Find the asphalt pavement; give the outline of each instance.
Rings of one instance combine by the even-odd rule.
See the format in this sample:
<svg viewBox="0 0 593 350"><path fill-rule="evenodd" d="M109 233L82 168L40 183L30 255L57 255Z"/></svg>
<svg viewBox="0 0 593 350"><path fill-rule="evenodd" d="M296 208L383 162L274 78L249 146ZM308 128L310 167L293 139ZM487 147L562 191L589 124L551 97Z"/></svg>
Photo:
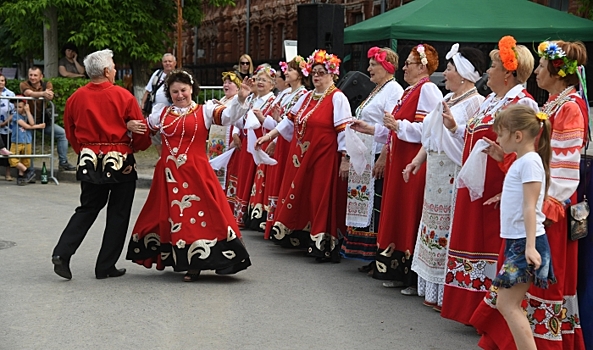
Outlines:
<svg viewBox="0 0 593 350"><path fill-rule="evenodd" d="M0 192L2 228L0 234L0 350L32 349L356 349L476 349L479 338L474 329L443 318L432 309L422 305L422 298L401 295L398 289L388 289L356 269L363 264L356 260L343 260L338 264L326 263L318 264L298 251L283 249L263 240L261 233L246 230L243 234L253 265L235 276L220 276L205 271L198 282L182 283L182 274L168 269L162 272L136 265L121 258L117 266L127 268L127 275L98 281L94 275L94 265L104 229L105 213L101 213L71 263L74 278L69 282L54 274L50 258L53 247L78 203L80 186L63 176L59 185L32 184L21 187L0 178ZM148 188L139 188L136 193L130 230L148 194Z"/></svg>

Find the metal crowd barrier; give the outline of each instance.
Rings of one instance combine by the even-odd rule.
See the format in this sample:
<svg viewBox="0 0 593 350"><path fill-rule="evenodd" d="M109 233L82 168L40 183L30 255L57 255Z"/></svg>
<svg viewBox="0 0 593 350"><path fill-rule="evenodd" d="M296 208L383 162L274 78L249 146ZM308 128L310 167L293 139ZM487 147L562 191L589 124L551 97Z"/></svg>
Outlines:
<svg viewBox="0 0 593 350"><path fill-rule="evenodd" d="M54 162L55 158L54 135L54 130L53 126L55 122L55 106L52 101L48 101L42 98L37 98L21 96L16 97L0 96L0 99L10 100L14 106L13 113L17 114L17 105L19 100L27 100L42 101L42 108L39 110L34 102L33 107L30 111L36 121L37 120L36 116L40 113L42 114L42 122L46 123L46 128L51 126L50 135L49 150L46 144L46 136L44 129L32 130L32 139L31 150L32 154L22 155L15 154L7 156L0 156L4 158L31 158L31 167L34 167L34 159L41 158L48 159L48 180L52 180L57 186L59 183L55 175L55 170ZM38 140L38 134L40 134L41 141L40 144L40 153L37 153ZM49 117L44 111L51 111ZM19 143L14 143L17 150ZM48 125L48 120L52 124ZM10 143L10 133L8 139ZM40 131L39 133L35 131Z"/></svg>

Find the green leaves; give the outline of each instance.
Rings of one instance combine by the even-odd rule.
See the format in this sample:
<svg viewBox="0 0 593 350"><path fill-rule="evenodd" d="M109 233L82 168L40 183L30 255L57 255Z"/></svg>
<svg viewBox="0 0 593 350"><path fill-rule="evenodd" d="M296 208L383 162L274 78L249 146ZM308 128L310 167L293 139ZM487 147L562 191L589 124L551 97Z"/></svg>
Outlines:
<svg viewBox="0 0 593 350"><path fill-rule="evenodd" d="M97 50L109 48L114 51L116 62L129 62L134 61L157 62L167 47L173 46L173 41L177 16L177 0L4 0L0 0L0 27L6 30L4 34L0 31L0 42L10 42L11 55L4 50L0 50L0 63L14 58L9 56L16 56L39 59L43 59L43 34L42 27L44 20L43 11L53 5L58 10L58 29L60 46L67 42L72 42L79 47L81 55ZM184 0L183 16L187 27L198 25L202 14L202 0ZM230 0L208 0L211 4L219 6L235 4Z"/></svg>

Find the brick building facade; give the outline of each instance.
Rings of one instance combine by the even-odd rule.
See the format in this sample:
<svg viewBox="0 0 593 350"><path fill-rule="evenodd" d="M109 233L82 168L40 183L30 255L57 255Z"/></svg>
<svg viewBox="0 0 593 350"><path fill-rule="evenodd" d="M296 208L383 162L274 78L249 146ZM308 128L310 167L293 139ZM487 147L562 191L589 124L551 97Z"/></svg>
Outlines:
<svg viewBox="0 0 593 350"><path fill-rule="evenodd" d="M238 61L239 56L246 51L247 18L246 13L247 0L236 0L236 6L215 7L205 4L203 10L204 17L200 27L187 31L184 53L184 65L193 69L201 83L205 85L217 84L222 71L231 69ZM312 0L250 0L249 37L249 53L255 62L277 62L283 55L283 40L296 40L298 35L297 12L297 4L310 4ZM329 0L331 1L316 1L322 4L326 2L345 5L345 28L381 13L381 0ZM537 3L574 13L578 10L577 0L533 0ZM385 11L398 7L414 0L385 0Z"/></svg>

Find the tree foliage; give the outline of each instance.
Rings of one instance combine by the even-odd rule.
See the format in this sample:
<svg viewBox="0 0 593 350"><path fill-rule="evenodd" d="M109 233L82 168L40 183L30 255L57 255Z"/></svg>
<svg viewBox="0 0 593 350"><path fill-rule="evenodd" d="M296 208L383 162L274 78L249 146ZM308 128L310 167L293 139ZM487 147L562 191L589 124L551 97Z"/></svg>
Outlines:
<svg viewBox="0 0 593 350"><path fill-rule="evenodd" d="M0 62L15 57L43 59L43 40L44 10L51 6L58 10L59 43L71 42L77 45L82 53L107 48L112 49L120 62L130 62L134 61L155 62L159 60L165 48L172 46L173 38L170 34L175 32L175 25L177 21L177 0L4 0L0 0L0 29L0 43L4 42L10 45L10 50L0 50ZM232 0L184 0L183 17L187 24L191 26L198 25L202 17L201 9L203 1L218 6L235 4Z"/></svg>

